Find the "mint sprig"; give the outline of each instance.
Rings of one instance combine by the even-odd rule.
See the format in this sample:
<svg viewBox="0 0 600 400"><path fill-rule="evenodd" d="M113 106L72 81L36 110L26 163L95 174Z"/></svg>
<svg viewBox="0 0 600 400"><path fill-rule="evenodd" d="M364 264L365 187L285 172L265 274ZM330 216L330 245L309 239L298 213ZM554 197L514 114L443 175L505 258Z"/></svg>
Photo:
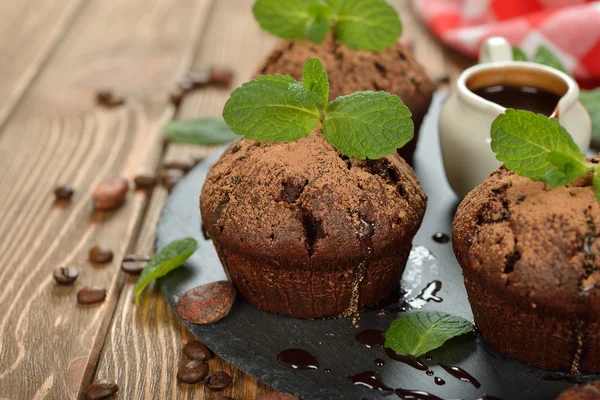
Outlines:
<svg viewBox="0 0 600 400"><path fill-rule="evenodd" d="M491 146L498 160L502 162L506 168L520 175L536 181L541 181L552 187L564 186L591 171L594 173L594 188L600 201L600 182L596 183L599 170L596 164L589 163L564 127L562 127L556 119L527 111L509 109L504 113L497 117L492 124L491 131Z"/></svg>
<svg viewBox="0 0 600 400"><path fill-rule="evenodd" d="M328 104L329 84L327 74L320 60L315 58L307 61L303 69L303 78L301 84L289 76L285 77L280 75L262 76L243 85L234 91L224 107L223 114L224 119L234 133L253 140L283 142L293 141L309 135L321 123L324 136L336 149L347 156L362 159L377 159L393 153L413 138L414 128L410 112L398 97L382 91L378 92L364 91L341 97Z"/></svg>
<svg viewBox="0 0 600 400"><path fill-rule="evenodd" d="M170 121L164 126L163 131L166 137L171 141L177 143L181 143L197 145L213 145L230 143L240 138L239 136L233 133L227 124L221 118L203 118L205 119L187 120L176 120Z"/></svg>
<svg viewBox="0 0 600 400"><path fill-rule="evenodd" d="M144 268L134 289L135 301L136 305L139 305L139 298L144 289L154 280L166 275L173 270L179 267L195 252L198 247L197 241L192 238L185 238L172 242L160 250L148 263Z"/></svg>
<svg viewBox="0 0 600 400"><path fill-rule="evenodd" d="M440 347L448 340L454 337L468 333L473 330L473 324L464 318L440 312L422 312L424 311L406 314L394 320L385 333L385 347L390 348L400 355L410 355L418 357Z"/></svg>
<svg viewBox="0 0 600 400"><path fill-rule="evenodd" d="M357 49L376 51L382 50L394 44L402 33L402 25L395 9L384 0L257 0L254 5L253 12L262 29L281 38L294 40L307 39L316 43L321 43L333 25L335 34L340 41L349 47Z"/></svg>

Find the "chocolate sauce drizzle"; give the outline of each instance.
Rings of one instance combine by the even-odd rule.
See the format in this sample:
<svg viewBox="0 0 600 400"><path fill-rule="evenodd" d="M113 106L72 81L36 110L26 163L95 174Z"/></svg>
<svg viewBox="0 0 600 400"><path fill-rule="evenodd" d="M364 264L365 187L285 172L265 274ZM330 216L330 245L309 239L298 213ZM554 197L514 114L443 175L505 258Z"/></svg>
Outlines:
<svg viewBox="0 0 600 400"><path fill-rule="evenodd" d="M354 385L361 385L373 390L386 391L393 391L393 389L384 384L381 380L377 372L371 371L364 371L348 378L353 382Z"/></svg>
<svg viewBox="0 0 600 400"><path fill-rule="evenodd" d="M466 371L458 366L453 366L441 363L437 364L442 368L448 373L454 377L462 381L471 383L475 388L480 388L481 386L480 382Z"/></svg>
<svg viewBox="0 0 600 400"><path fill-rule="evenodd" d="M394 391L396 395L402 399L409 400L442 400L441 398L430 393L418 390L408 390L399 388Z"/></svg>
<svg viewBox="0 0 600 400"><path fill-rule="evenodd" d="M424 364L414 357L409 355L401 355L397 353L392 349L386 348L385 351L387 356L392 359L406 364L418 370L422 371L426 371L429 369L427 365Z"/></svg>
<svg viewBox="0 0 600 400"><path fill-rule="evenodd" d="M376 330L363 330L355 335L355 339L361 344L368 348L383 347L385 342L384 331Z"/></svg>
<svg viewBox="0 0 600 400"><path fill-rule="evenodd" d="M277 359L280 364L295 369L301 369L305 370L310 369L318 369L319 365L318 360L313 355L306 351L301 349L296 349L292 348L281 351L278 355Z"/></svg>

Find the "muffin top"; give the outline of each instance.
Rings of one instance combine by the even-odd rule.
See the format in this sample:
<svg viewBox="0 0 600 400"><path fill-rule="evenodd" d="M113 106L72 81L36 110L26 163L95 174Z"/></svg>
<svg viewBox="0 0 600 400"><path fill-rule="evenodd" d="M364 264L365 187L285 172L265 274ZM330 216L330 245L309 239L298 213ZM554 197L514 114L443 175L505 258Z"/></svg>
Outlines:
<svg viewBox="0 0 600 400"><path fill-rule="evenodd" d="M346 263L359 263L368 256L372 261L382 257L396 245L411 240L419 227L426 207L426 198L411 168L397 154L377 160L359 161L342 156L325 139L319 126L311 135L291 143L270 143L241 139L229 147L209 172L201 194L201 213L204 226L216 243L247 257L251 257L278 267L288 268L335 269Z"/></svg>
<svg viewBox="0 0 600 400"><path fill-rule="evenodd" d="M541 312L545 311L565 315L576 313L580 318L597 320L600 316L600 204L595 196L590 175L584 176L568 186L552 189L543 183L519 176L501 167L490 175L484 182L466 196L458 208L453 227L453 246L466 278L476 280L494 294L523 307L539 308ZM598 162L599 158L590 161Z"/></svg>
<svg viewBox="0 0 600 400"><path fill-rule="evenodd" d="M556 400L596 400L600 398L600 381L586 384L578 385L574 386L563 392L561 394Z"/></svg>
<svg viewBox="0 0 600 400"><path fill-rule="evenodd" d="M396 44L380 52L363 51L349 48L343 45L330 34L321 44L316 44L309 41L285 41L279 44L259 68L256 75L283 74L288 74L298 80L302 78L302 67L306 60L317 56L322 62L329 75L330 83L330 100L359 91L369 90L376 91L382 90L398 95L417 118L421 118L428 109L434 89L434 85L423 68L416 60L411 51L405 46Z"/></svg>

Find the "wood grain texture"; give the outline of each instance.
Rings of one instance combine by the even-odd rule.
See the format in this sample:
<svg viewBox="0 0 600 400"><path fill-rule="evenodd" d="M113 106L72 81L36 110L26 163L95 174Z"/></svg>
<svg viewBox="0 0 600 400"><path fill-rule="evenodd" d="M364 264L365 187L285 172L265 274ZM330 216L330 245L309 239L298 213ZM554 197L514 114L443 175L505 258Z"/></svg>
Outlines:
<svg viewBox="0 0 600 400"><path fill-rule="evenodd" d="M45 61L65 32L84 1L80 0L21 0L17 1L6 1L0 2L0 53L3 57L0 66L0 119L1 126L32 80L43 66Z"/></svg>
<svg viewBox="0 0 600 400"><path fill-rule="evenodd" d="M177 369L184 360L181 350L184 344L192 337L155 287L142 294L142 307L135 307L132 302L132 293L137 277L129 277L116 309L114 319L103 350L96 378L106 378L118 383L120 398L201 399L209 399L223 394L240 400L251 399L275 391L228 364L217 356L208 363L212 372L223 370L232 375L233 383L229 388L220 392L210 392L203 384L189 385L179 383L176 379ZM231 87L237 87L250 78L265 53L270 50L277 40L260 31L251 14L252 0L218 0L214 5L209 18L209 22L203 35L191 70L202 70L214 65L232 67L235 71L235 79ZM176 117L185 119L220 115L223 106L231 90L214 88L207 88L190 93L186 97ZM167 195L164 187L157 187L153 193L135 250L139 254L152 254L155 226ZM190 162L207 154L212 149L200 147L169 144L163 162L176 161Z"/></svg>
<svg viewBox="0 0 600 400"><path fill-rule="evenodd" d="M161 127L175 112L165 99L168 89L188 67L212 0L155 0L91 0L86 2L36 80L7 121L0 134L0 238L0 281L4 284L0 296L0 398L23 399L64 399L77 397L83 384L91 380L124 278L117 267L139 225L147 200L142 192L130 193L125 206L113 212L93 212L90 195L99 180L119 175L130 179L138 173L155 169L162 153ZM128 97L126 105L116 109L102 109L94 104L94 91L100 87L113 87ZM84 306L77 304L75 294L78 289L92 283L108 289L108 299L102 304ZM80 268L80 276L73 287L60 287L54 284L51 274L55 266L73 263ZM95 267L87 262L87 251L96 242L114 250L115 262ZM68 205L54 205L53 188L63 182L73 185L77 193Z"/></svg>

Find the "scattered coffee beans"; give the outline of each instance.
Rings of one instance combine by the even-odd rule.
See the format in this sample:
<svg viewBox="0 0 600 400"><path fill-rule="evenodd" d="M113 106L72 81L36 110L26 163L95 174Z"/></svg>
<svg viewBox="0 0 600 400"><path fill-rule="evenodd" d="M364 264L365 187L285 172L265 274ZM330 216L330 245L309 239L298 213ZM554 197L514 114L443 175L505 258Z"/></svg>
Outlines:
<svg viewBox="0 0 600 400"><path fill-rule="evenodd" d="M203 71L191 71L186 74L181 82L180 81L179 87L184 90L188 91L202 87L208 85L211 81L211 77L209 72Z"/></svg>
<svg viewBox="0 0 600 400"><path fill-rule="evenodd" d="M74 193L74 189L69 185L65 185L63 186L57 187L54 192L57 201L70 201Z"/></svg>
<svg viewBox="0 0 600 400"><path fill-rule="evenodd" d="M123 105L125 101L122 96L115 95L113 91L109 90L100 90L96 92L96 101L99 105L110 108L119 106Z"/></svg>
<svg viewBox="0 0 600 400"><path fill-rule="evenodd" d="M176 107L178 107L185 96L186 91L180 88L173 90L169 95L169 99L170 103Z"/></svg>
<svg viewBox="0 0 600 400"><path fill-rule="evenodd" d="M124 259L121 265L121 270L126 273L134 275L142 274L141 273L146 265L148 264L147 261L126 261Z"/></svg>
<svg viewBox="0 0 600 400"><path fill-rule="evenodd" d="M77 296L78 303L83 304L92 304L104 301L106 294L106 289L96 286L88 286L90 287L85 287L78 291Z"/></svg>
<svg viewBox="0 0 600 400"><path fill-rule="evenodd" d="M113 178L102 181L94 191L92 196L96 210L108 210L116 208L122 205L125 200L129 186L127 180L120 178Z"/></svg>
<svg viewBox="0 0 600 400"><path fill-rule="evenodd" d="M153 176L143 175L139 175L134 178L135 186L136 189L149 189L153 188L156 184L157 182L157 178Z"/></svg>
<svg viewBox="0 0 600 400"><path fill-rule="evenodd" d="M179 170L183 172L184 174L188 172L191 168L191 165L187 163L182 162L172 161L173 162L168 162L163 164L163 168L166 170Z"/></svg>
<svg viewBox="0 0 600 400"><path fill-rule="evenodd" d="M98 245L96 245L89 250L89 261L93 263L99 264L110 263L113 259L113 253L111 250Z"/></svg>
<svg viewBox="0 0 600 400"><path fill-rule="evenodd" d="M182 382L189 384L194 384L199 382L203 380L207 375L209 371L208 365L206 362L197 360L191 360L182 365L179 369L177 373L177 379Z"/></svg>
<svg viewBox="0 0 600 400"><path fill-rule="evenodd" d="M183 353L188 359L193 360L206 361L211 359L211 353L209 349L202 343L196 340L191 340L185 344L182 350Z"/></svg>
<svg viewBox="0 0 600 400"><path fill-rule="evenodd" d="M232 377L224 371L219 371L214 373L213 373L206 377L205 382L205 386L209 389L215 391L222 390L226 388L230 385L232 381Z"/></svg>
<svg viewBox="0 0 600 400"><path fill-rule="evenodd" d="M233 78L233 73L230 69L222 67L212 67L210 70L210 79L211 83L217 86L222 87L229 87Z"/></svg>
<svg viewBox="0 0 600 400"><path fill-rule="evenodd" d="M184 319L196 324L204 324L213 323L225 317L229 312L235 300L236 292L232 284L228 281L217 281L194 288L181 295L177 302L176 307L178 314Z"/></svg>
<svg viewBox="0 0 600 400"><path fill-rule="evenodd" d="M74 283L77 278L79 274L78 269L72 266L62 266L64 267L59 267L54 270L53 275L56 282L61 285L70 285Z"/></svg>
<svg viewBox="0 0 600 400"><path fill-rule="evenodd" d="M113 397L118 391L118 386L114 383L106 379L101 379L94 382L87 387L86 392L86 400L95 400L108 399Z"/></svg>

